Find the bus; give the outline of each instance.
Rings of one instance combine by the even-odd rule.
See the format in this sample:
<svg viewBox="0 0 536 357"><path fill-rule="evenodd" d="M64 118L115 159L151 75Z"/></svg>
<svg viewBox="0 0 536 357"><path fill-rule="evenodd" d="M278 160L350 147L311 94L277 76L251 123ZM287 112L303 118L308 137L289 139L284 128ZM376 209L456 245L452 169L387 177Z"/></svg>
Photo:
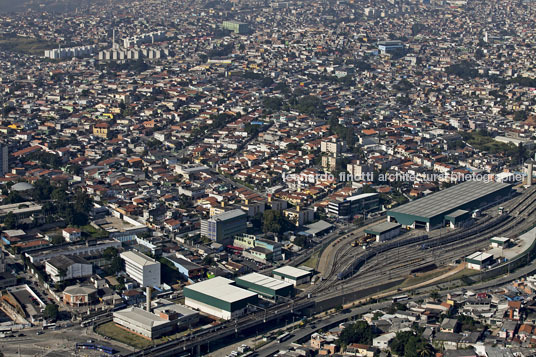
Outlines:
<svg viewBox="0 0 536 357"><path fill-rule="evenodd" d="M287 340L291 337L291 334L288 332L287 332L277 337L277 342L280 343L281 343Z"/></svg>
<svg viewBox="0 0 536 357"><path fill-rule="evenodd" d="M77 349L89 349L98 351L103 352L107 354L115 354L116 351L112 348L107 346L92 344L94 343L77 343L76 346Z"/></svg>
<svg viewBox="0 0 536 357"><path fill-rule="evenodd" d="M400 296L396 296L392 298L392 302L394 303L402 301L405 301L409 299L407 295L398 295Z"/></svg>
<svg viewBox="0 0 536 357"><path fill-rule="evenodd" d="M56 323L52 323L54 322L49 323L45 321L44 320L42 327L44 329L54 329L56 327Z"/></svg>

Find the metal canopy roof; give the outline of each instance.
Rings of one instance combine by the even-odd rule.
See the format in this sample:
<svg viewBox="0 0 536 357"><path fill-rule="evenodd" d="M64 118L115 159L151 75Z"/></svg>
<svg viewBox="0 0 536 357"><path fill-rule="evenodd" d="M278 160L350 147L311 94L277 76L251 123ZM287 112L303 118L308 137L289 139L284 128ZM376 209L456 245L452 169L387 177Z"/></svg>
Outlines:
<svg viewBox="0 0 536 357"><path fill-rule="evenodd" d="M466 204L503 189L511 185L508 184L490 181L467 181L457 185L395 208L387 213L398 213L422 217L431 218L448 212L456 209Z"/></svg>

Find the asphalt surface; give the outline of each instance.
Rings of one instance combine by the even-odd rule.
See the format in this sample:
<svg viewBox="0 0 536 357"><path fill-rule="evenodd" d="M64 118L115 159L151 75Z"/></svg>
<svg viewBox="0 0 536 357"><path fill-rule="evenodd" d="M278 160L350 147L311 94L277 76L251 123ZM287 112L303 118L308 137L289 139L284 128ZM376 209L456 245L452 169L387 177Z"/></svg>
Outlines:
<svg viewBox="0 0 536 357"><path fill-rule="evenodd" d="M291 345L301 339L306 337L319 330L333 324L342 322L346 320L351 320L357 316L370 311L389 307L393 302L387 301L355 308L350 311L352 312L342 313L342 312L306 325L306 326L297 329L292 332L292 337L288 340L281 343L271 343L258 350L258 353L260 357L273 355L280 350L287 350ZM314 328L310 326L314 324Z"/></svg>
<svg viewBox="0 0 536 357"><path fill-rule="evenodd" d="M260 357L270 356L281 350L288 350L290 346L298 341L327 326L337 323L343 322L347 320L351 320L356 316L371 311L388 307L392 304L391 300L378 303L371 304L351 309L349 313L338 313L329 317L307 325L301 328L294 330L290 339L279 344L272 342L262 347L258 352ZM536 262L532 262L530 265L523 267L508 275L479 284L474 284L465 288L475 291L483 290L506 284L525 276L530 275L536 272ZM445 296L450 292L460 290L461 286L455 288L440 292L440 296ZM428 296L430 294L421 294L411 298L410 301L418 300ZM428 287L429 291L433 291L439 287L435 285ZM311 327L312 324L316 327Z"/></svg>

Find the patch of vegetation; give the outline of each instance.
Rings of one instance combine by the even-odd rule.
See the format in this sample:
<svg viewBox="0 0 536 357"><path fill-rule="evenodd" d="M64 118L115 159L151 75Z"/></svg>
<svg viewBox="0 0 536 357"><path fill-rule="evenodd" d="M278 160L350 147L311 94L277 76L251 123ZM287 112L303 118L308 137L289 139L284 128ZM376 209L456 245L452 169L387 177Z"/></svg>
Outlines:
<svg viewBox="0 0 536 357"><path fill-rule="evenodd" d="M58 46L54 43L39 39L33 38L21 37L14 35L5 35L0 37L0 50L5 51L21 53L39 56L43 56L45 50L52 49Z"/></svg>
<svg viewBox="0 0 536 357"><path fill-rule="evenodd" d="M423 339L420 335L416 334L412 331L405 331L403 332L398 332L395 338L391 341L389 345L393 353L400 356L410 357L433 356L435 355L435 349Z"/></svg>
<svg viewBox="0 0 536 357"><path fill-rule="evenodd" d="M469 61L462 61L462 62L450 65L446 68L445 72L450 75L455 75L461 78L466 79L470 79L475 78L479 76L478 70L474 69L475 64Z"/></svg>
<svg viewBox="0 0 536 357"><path fill-rule="evenodd" d="M96 330L97 333L114 339L118 341L129 345L138 349L142 349L151 346L151 341L147 339L141 337L133 333L127 331L119 327L113 322L108 322L97 327Z"/></svg>
<svg viewBox="0 0 536 357"><path fill-rule="evenodd" d="M138 349L143 349L150 346L154 344L155 345L170 341L181 337L189 333L191 330L184 330L168 336L164 336L160 338L156 339L152 341L139 336L124 329L118 326L113 322L109 322L98 326L95 330L98 334L109 337L120 342L122 342Z"/></svg>
<svg viewBox="0 0 536 357"><path fill-rule="evenodd" d="M317 251L306 261L302 264L308 267L315 269L318 263L322 251Z"/></svg>
<svg viewBox="0 0 536 357"><path fill-rule="evenodd" d="M510 143L509 144L498 142L485 131L478 131L476 132L461 132L464 141L479 150L488 152L492 154L498 154L503 153L506 157L510 157L513 163L519 163L525 159L527 159L532 155L521 145L517 146Z"/></svg>
<svg viewBox="0 0 536 357"><path fill-rule="evenodd" d="M357 321L356 323L345 328L341 333L339 340L336 341L339 346L347 346L352 343L355 343L371 345L373 338L377 336L373 331L372 327L365 321Z"/></svg>

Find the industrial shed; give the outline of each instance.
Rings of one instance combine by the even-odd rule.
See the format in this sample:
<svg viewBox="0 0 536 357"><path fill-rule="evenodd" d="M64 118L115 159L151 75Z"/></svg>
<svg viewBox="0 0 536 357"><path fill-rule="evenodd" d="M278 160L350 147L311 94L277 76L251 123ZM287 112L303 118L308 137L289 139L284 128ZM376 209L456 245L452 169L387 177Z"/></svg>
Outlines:
<svg viewBox="0 0 536 357"><path fill-rule="evenodd" d="M235 282L229 279L221 277L214 278L184 287L183 293L185 298L185 305L199 310L216 317L229 320L230 319L244 315L247 311L248 305L256 305L258 301L258 296L256 293L234 286Z"/></svg>
<svg viewBox="0 0 536 357"><path fill-rule="evenodd" d="M365 233L376 237L376 241L379 242L385 241L393 238L399 235L401 226L400 224L391 222L384 222L364 230Z"/></svg>
<svg viewBox="0 0 536 357"><path fill-rule="evenodd" d="M294 295L294 287L292 284L270 277L257 273L252 273L236 278L235 281L238 286L257 293L261 295L276 300L277 296L290 297Z"/></svg>
<svg viewBox="0 0 536 357"><path fill-rule="evenodd" d="M445 215L445 219L446 223L450 225L451 228L461 227L464 223L468 222L471 217L471 215L470 211L458 209L451 213L447 215Z"/></svg>
<svg viewBox="0 0 536 357"><path fill-rule="evenodd" d="M290 266L284 266L273 270L272 274L275 279L279 279L292 284L295 286L310 282L312 276L312 272Z"/></svg>
<svg viewBox="0 0 536 357"><path fill-rule="evenodd" d="M472 254L466 257L465 259L467 266L467 268L477 270L481 270L493 264L494 262L494 258L492 254L484 253L479 251Z"/></svg>
<svg viewBox="0 0 536 357"><path fill-rule="evenodd" d="M474 180L465 182L395 208L387 212L387 217L389 222L396 222L405 227L418 228L424 228L428 231L431 229L445 225L448 216L453 215L455 211L464 210L470 211L498 201L507 198L511 193L511 185L504 183L489 181L478 181ZM455 219L462 216L452 217L450 219Z"/></svg>

